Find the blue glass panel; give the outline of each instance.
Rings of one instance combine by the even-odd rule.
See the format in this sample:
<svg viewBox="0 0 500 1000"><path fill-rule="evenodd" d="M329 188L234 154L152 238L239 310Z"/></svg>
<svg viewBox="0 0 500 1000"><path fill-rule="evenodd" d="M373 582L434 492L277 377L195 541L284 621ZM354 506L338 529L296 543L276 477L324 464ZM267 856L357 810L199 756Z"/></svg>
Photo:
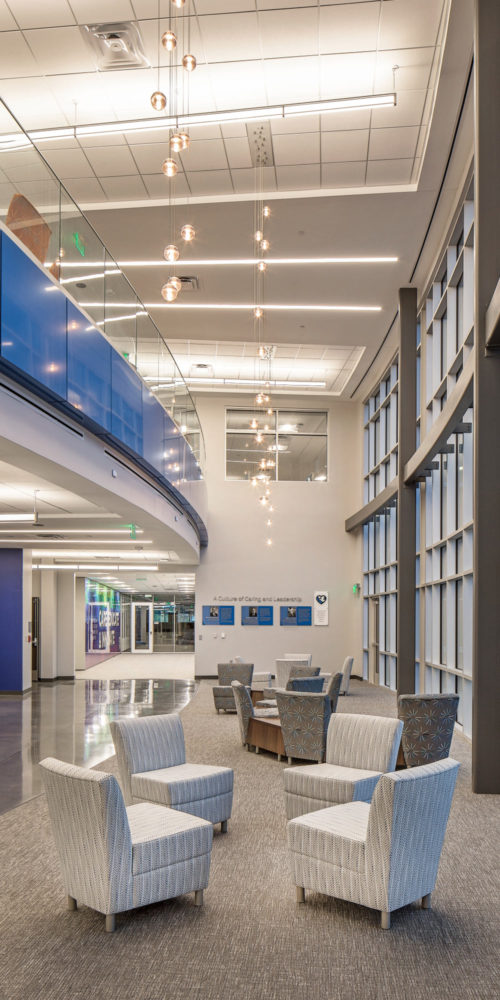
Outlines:
<svg viewBox="0 0 500 1000"><path fill-rule="evenodd" d="M60 396L66 399L66 297L39 267L15 244L2 233L1 310L1 350L2 356Z"/></svg>
<svg viewBox="0 0 500 1000"><path fill-rule="evenodd" d="M112 433L120 440L136 452L142 454L143 441L142 432L142 382L126 361L119 355L113 351L112 356L112 421L111 425Z"/></svg>
<svg viewBox="0 0 500 1000"><path fill-rule="evenodd" d="M184 446L184 441L171 417L166 413L165 420L165 433L164 448L165 458L164 473L167 479L173 483L177 483L183 474Z"/></svg>
<svg viewBox="0 0 500 1000"><path fill-rule="evenodd" d="M90 326L88 321L68 300L68 400L73 406L111 432L111 364L112 346L95 327Z"/></svg>
<svg viewBox="0 0 500 1000"><path fill-rule="evenodd" d="M143 384L142 389L143 411L143 456L149 463L159 471L163 472L165 464L164 453L165 421L165 411L161 405L147 387Z"/></svg>

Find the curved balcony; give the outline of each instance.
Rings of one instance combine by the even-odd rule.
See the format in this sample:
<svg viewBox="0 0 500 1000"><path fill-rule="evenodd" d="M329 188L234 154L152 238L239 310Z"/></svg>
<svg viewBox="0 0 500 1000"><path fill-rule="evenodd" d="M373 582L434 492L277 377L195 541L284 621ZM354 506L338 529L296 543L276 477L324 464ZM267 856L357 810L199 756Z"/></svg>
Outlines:
<svg viewBox="0 0 500 1000"><path fill-rule="evenodd" d="M6 179L0 186L1 337L0 346L0 370L52 403L145 468L194 520L203 546L208 541L205 523L204 439L196 408L182 374L165 341L131 285L81 211L4 103L0 100L0 168ZM142 346L148 344L148 378L151 382L151 359L154 355L154 382L161 385L161 401L133 364Z"/></svg>

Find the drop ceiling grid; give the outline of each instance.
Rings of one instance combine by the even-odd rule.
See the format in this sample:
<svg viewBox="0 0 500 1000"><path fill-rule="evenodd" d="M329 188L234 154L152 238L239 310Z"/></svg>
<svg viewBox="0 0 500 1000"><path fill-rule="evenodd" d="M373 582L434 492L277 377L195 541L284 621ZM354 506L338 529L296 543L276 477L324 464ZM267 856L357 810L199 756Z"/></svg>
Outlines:
<svg viewBox="0 0 500 1000"><path fill-rule="evenodd" d="M84 142L78 143L92 170L91 176L99 186L104 198L128 197L137 198L150 196L148 184L142 178L147 175L140 167L134 154L134 147L139 146L139 142L133 142L133 136L127 138L126 143L121 146L103 146L103 155L109 164L106 181L101 183L102 172L92 166L92 157L96 158L99 148L92 141L93 151L87 150ZM283 148L287 147L289 152L278 158L280 167L293 168L279 171L279 176L274 168L274 179L276 186L286 188L291 184L320 186L324 182L324 158L321 154L317 155L310 153L311 159L308 158L307 149L320 142L330 149L335 148L335 142L322 139L323 132L331 134L332 129L327 129L325 120L326 116L322 116L317 133L309 134L309 141L304 143L301 130L294 132L287 132L285 140L283 133L277 129L275 135L276 146ZM194 131L192 146L194 152L198 142L207 142L211 145L215 143L218 149L214 147L211 151L216 163L221 163L221 167L212 168L205 179L190 177L195 171L188 169L185 175L186 195L195 193L208 194L212 189L217 190L221 193L232 193L246 188L248 192L250 186L241 175L236 174L236 170L244 168L231 167L226 142L226 137L218 128L219 138L212 140L197 140ZM263 11L254 4L255 21L259 47L259 60L251 60L261 67L261 72L264 72L266 63L289 59L289 55L274 56L272 60L264 58L264 37L261 20L271 13L269 10ZM327 160L328 163L337 163L351 162L355 164L364 162L365 168L365 184L367 179L368 164L371 159L372 139L372 134L379 130L373 124L374 113L370 113L369 130L369 141L366 148L366 156L359 160L355 157L346 157L344 152L341 159ZM439 61L438 50L439 37L445 21L445 3L441 7L441 21L438 36L434 38L434 45L426 82L428 90L431 83L431 77L437 61ZM426 127L423 121L423 110L420 119L420 129L413 147L401 159L412 160L410 172L415 176L415 166L417 158L417 143L422 147L425 141L422 135ZM206 14L199 15L196 11L196 20L198 24L202 20L207 25L213 22L221 23L221 17L230 18L230 23L234 25L238 24L238 18L244 13L240 11L222 15ZM123 155L118 150L128 148L133 168L133 173L124 173L123 169L117 168L115 174L112 164L114 159L117 163L119 158L123 159ZM78 181L85 181L89 175L86 168L82 177L74 177L74 167L68 167L71 175L65 177L71 182L68 186L77 192L79 188ZM300 168L300 162L314 166L319 162L321 167L322 174L318 179L317 185L314 184L315 174ZM393 141L404 138L401 131L410 126L390 125L384 124L381 128L395 130ZM357 130L353 129L345 129L345 135L338 135L339 148L355 138L349 137L348 133ZM213 65L214 71L221 66L220 61L211 63L205 51L203 55L206 66ZM327 173L329 180L325 183L330 183L333 176L342 177L343 170L335 172L330 169ZM311 48L310 58L318 58L320 51L318 39L317 51ZM373 59L373 81L375 81L378 71L377 60ZM318 26L321 12L321 5L317 5L315 12L316 22ZM378 37L376 42L380 41L380 27L381 9L379 14L377 31ZM48 17L53 19L53 5L49 5ZM159 162L164 151L159 143ZM288 17L291 11L282 11L283 17ZM383 174L376 182L384 183ZM201 26L200 31L201 40L205 35ZM51 155L50 150L45 150L50 161ZM366 50L362 50L354 54L366 54ZM299 145L303 147L303 153L298 152ZM149 176L151 185L155 174ZM320 52L322 58L329 53ZM338 8L350 5L333 5ZM155 18L150 18L151 22L155 25ZM58 158L64 165L64 157ZM158 191L159 186L155 185L153 190ZM378 135L378 142L382 139L382 135ZM282 16L274 11L275 17ZM133 71L134 74L141 73L143 71ZM244 61L248 61L248 52L246 57ZM380 56L380 52L372 54ZM85 76L93 75L85 72ZM268 92L267 101L271 97ZM65 172L62 168L63 180ZM333 156L332 151L327 156ZM422 50L421 43L418 49ZM89 186L84 184L83 189ZM46 28L47 31L55 29ZM304 7L299 9L304 12ZM429 39L427 34L425 41ZM422 43L422 37L418 40ZM202 155L202 149L198 152ZM399 130L400 136L396 135ZM210 148L206 145L205 150ZM341 128L336 130L342 132ZM137 79L136 75L132 79ZM403 164L401 169L405 169ZM232 60L236 62L241 60Z"/></svg>

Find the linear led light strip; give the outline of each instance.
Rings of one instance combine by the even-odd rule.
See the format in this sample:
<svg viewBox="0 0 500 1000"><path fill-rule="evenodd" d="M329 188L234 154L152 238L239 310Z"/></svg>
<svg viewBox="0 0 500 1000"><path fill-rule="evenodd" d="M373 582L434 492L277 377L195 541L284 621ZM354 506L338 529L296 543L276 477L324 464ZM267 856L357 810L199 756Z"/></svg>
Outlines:
<svg viewBox="0 0 500 1000"><path fill-rule="evenodd" d="M96 529L90 528L68 529L64 528L62 529L50 528L44 529L36 527L36 535L53 535L55 532L66 535L86 535L90 534L95 535L126 535L130 536L130 528L116 529ZM30 532L26 529L0 529L0 534L21 534L33 538L34 532ZM136 528L135 532L138 536L143 534L144 529ZM94 544L93 540L85 537L80 540L86 542L90 541ZM141 544L145 544L145 541L141 540ZM43 514L44 518L48 515ZM54 542L56 540L50 539ZM5 517L1 519L5 520Z"/></svg>
<svg viewBox="0 0 500 1000"><path fill-rule="evenodd" d="M318 257L296 258L280 258L266 257L267 264L278 265L292 265L355 264L397 263L400 259L396 256L359 256L357 257ZM189 258L178 260L177 265L196 266L255 266L256 260L252 258L206 259L193 259ZM118 262L120 268L131 267L160 267L165 268L165 261L157 259L152 260L126 260ZM81 262L61 261L62 268L76 268L81 269L87 267L91 268L96 266L95 262ZM82 275L81 280L90 280L95 277L102 277L111 274L120 273L118 269L103 274L88 276ZM63 284L78 281L80 277L66 278L59 283ZM53 262L47 261L46 266L50 267Z"/></svg>
<svg viewBox="0 0 500 1000"><path fill-rule="evenodd" d="M270 388L288 388L292 387L301 388L326 388L326 382L322 381L299 381L271 380L223 378L207 377L194 377L186 376L184 381L190 384L202 385L206 384L213 385L254 386L267 386ZM172 388L173 382L162 382L160 381L150 387L154 390ZM151 377L145 379L148 383L156 380ZM181 383L180 379L175 381L175 385Z"/></svg>
<svg viewBox="0 0 500 1000"><path fill-rule="evenodd" d="M349 312L380 312L383 308L378 305L345 305L287 304L265 303L264 311L326 311ZM144 304L148 310L160 308L172 309L176 308L206 310L226 310L253 311L255 304L223 303L171 303L151 302ZM106 304L106 308L126 308L129 303L111 302ZM101 306L101 302L79 302L83 308L95 308ZM138 314L142 316L143 311L114 318L117 320L135 319ZM114 321L108 319L95 325L103 325L107 322Z"/></svg>
<svg viewBox="0 0 500 1000"><path fill-rule="evenodd" d="M37 130L28 132L28 137L34 142L74 137L96 136L110 134L126 134L130 132L151 132L172 128L191 127L210 124L215 125L239 122L263 121L274 119L284 119L312 114L324 114L345 111L370 109L396 106L397 100L396 92L380 94L302 103L201 113L149 119ZM28 139L18 133L4 135L0 140L0 149L5 150L21 148L29 144Z"/></svg>
<svg viewBox="0 0 500 1000"><path fill-rule="evenodd" d="M108 564L100 565L89 563L81 564L83 563L40 563L32 566L34 569L41 570L91 570L95 572L105 572L109 570L127 571L144 570L155 572L158 571L158 565L141 564L137 565Z"/></svg>

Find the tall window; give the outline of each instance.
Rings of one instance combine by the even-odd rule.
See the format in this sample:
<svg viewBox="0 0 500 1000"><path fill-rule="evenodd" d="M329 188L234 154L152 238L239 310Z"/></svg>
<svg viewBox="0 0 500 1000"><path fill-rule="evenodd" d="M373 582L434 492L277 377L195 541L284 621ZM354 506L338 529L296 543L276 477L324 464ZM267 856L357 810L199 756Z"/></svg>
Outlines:
<svg viewBox="0 0 500 1000"><path fill-rule="evenodd" d="M254 409L227 409L226 414L226 479L231 480L249 480L256 476L269 475L273 481L326 481L328 476L327 459L327 411L308 411L273 408L272 413L258 412ZM254 419L259 423L257 428L252 429L250 425Z"/></svg>

